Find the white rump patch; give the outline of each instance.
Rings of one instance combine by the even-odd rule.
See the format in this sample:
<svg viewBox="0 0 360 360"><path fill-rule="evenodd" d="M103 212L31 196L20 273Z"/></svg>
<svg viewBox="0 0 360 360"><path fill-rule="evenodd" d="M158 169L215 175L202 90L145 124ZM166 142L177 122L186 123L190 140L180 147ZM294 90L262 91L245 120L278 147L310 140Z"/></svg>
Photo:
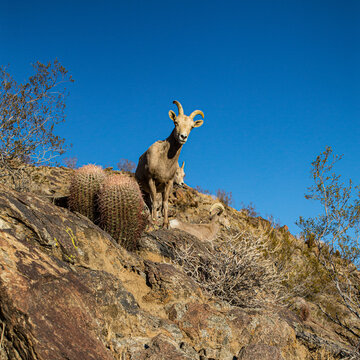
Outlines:
<svg viewBox="0 0 360 360"><path fill-rule="evenodd" d="M179 221L175 219L172 219L172 221L171 219L169 223L170 227L171 228L175 228L179 226Z"/></svg>

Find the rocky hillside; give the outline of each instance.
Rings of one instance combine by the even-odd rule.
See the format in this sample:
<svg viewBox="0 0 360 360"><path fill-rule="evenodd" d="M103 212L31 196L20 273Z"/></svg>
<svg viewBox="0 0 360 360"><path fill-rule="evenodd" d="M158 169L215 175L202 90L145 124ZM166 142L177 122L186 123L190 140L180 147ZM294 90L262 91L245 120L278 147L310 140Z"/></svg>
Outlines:
<svg viewBox="0 0 360 360"><path fill-rule="evenodd" d="M71 169L49 168L34 168L31 192L15 192L8 184L0 185L0 360L35 359L50 360L63 359L179 360L302 359L355 359L354 351L342 330L323 316L315 303L321 298L327 298L330 306L336 304L336 299L326 291L326 280L316 273L315 256L308 247L289 233L286 227L275 229L268 221L228 207L220 220L220 230L215 243L201 242L195 237L180 230L150 229L143 235L137 252L127 252L106 233L85 217L66 208ZM194 249L197 258L211 266L224 243L240 243L244 237L262 240L267 246L261 255L267 261L273 261L278 274L276 294L267 299L266 286L255 294L250 288L239 294L240 302L227 300L204 289L179 256L186 256L184 249ZM199 223L208 221L210 206L217 200L186 187L173 189L170 207L171 215L186 222ZM251 301L255 297L263 300L255 303Z"/></svg>

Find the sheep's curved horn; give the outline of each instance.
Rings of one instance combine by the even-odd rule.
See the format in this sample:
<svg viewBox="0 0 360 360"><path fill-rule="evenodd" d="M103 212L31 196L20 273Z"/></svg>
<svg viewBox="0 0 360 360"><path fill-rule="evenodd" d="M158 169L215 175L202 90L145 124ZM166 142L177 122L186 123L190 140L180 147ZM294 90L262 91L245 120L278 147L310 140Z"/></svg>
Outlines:
<svg viewBox="0 0 360 360"><path fill-rule="evenodd" d="M185 164L184 160L183 163L181 167L183 170L185 165Z"/></svg>
<svg viewBox="0 0 360 360"><path fill-rule="evenodd" d="M225 211L225 210L224 206L220 203L219 202L214 204L211 207L209 212L212 213L215 209L219 211L219 215L220 214Z"/></svg>
<svg viewBox="0 0 360 360"><path fill-rule="evenodd" d="M174 100L173 103L177 105L179 113L179 115L184 115L184 111L182 107L182 106L178 101Z"/></svg>
<svg viewBox="0 0 360 360"><path fill-rule="evenodd" d="M204 120L204 115L202 111L198 110L193 111L190 115L189 118L192 119L197 115L201 115Z"/></svg>

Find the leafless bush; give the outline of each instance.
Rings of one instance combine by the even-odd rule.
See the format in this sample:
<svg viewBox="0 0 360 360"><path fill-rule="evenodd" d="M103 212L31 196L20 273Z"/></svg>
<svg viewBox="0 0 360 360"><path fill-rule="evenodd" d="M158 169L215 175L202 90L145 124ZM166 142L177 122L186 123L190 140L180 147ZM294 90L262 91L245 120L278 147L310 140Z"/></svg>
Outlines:
<svg viewBox="0 0 360 360"><path fill-rule="evenodd" d="M251 202L248 204L244 204L246 203L242 202L240 208L245 211L248 216L255 217L259 216L259 214L256 209L256 206Z"/></svg>
<svg viewBox="0 0 360 360"><path fill-rule="evenodd" d="M270 221L272 227L276 229L280 229L281 225L280 219L276 218L271 214L266 216L267 220Z"/></svg>
<svg viewBox="0 0 360 360"><path fill-rule="evenodd" d="M198 185L194 188L194 189L200 193L208 195L212 194L211 193L209 190L205 189L204 189Z"/></svg>
<svg viewBox="0 0 360 360"><path fill-rule="evenodd" d="M120 159L120 160L117 165L117 166L120 171L131 172L136 168L136 164L133 162L127 159Z"/></svg>
<svg viewBox="0 0 360 360"><path fill-rule="evenodd" d="M217 198L224 204L228 206L230 206L233 202L232 192L226 192L226 191L222 189L218 189L216 193Z"/></svg>
<svg viewBox="0 0 360 360"><path fill-rule="evenodd" d="M211 295L219 298L235 306L246 307L255 307L270 301L281 298L283 288L282 284L284 277L276 268L274 263L268 251L266 241L260 237L256 238L248 233L239 233L238 235L223 242L219 246L215 246L206 254L198 254L192 246L184 246L175 250L175 262L182 266L188 275L192 277L204 291Z"/></svg>
<svg viewBox="0 0 360 360"><path fill-rule="evenodd" d="M76 157L66 157L68 158L64 158L63 162L65 165L66 166L71 169L75 169L77 168L77 164L78 158Z"/></svg>

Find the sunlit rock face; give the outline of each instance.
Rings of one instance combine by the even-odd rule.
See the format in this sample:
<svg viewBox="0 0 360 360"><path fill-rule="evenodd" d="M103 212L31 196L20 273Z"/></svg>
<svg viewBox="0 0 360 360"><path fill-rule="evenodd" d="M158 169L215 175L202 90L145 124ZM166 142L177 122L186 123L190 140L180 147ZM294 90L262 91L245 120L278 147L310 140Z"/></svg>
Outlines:
<svg viewBox="0 0 360 360"><path fill-rule="evenodd" d="M310 327L316 330L316 324L306 322L286 307L274 304L256 308L241 308L232 306L215 298L209 298L181 266L172 262L179 246L191 246L204 261L213 248L211 243L202 241L180 230L156 230L143 234L138 252L127 252L106 233L84 216L68 211L66 203L69 169L56 168L56 172L46 169L41 180L46 186L45 192L38 183L32 193L20 193L0 184L0 337L3 332L0 360L41 359L97 359L157 360L162 359L230 360L240 359L308 359L312 350L321 343L334 353L348 349L330 328L310 334ZM201 194L190 188L175 188L170 198L169 212L183 221L198 223L207 219L210 207L215 201L211 196ZM220 239L241 226L248 226L257 231L264 231L272 225L261 219L250 218L228 207L219 232Z"/></svg>

